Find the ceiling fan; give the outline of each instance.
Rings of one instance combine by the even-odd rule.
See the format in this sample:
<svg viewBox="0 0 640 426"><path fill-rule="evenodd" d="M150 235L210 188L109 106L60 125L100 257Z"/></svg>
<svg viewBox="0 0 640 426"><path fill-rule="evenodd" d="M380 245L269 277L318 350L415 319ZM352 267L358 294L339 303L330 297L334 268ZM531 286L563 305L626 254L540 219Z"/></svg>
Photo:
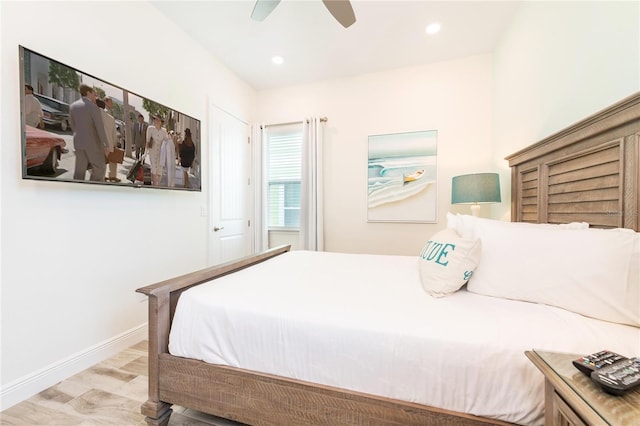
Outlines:
<svg viewBox="0 0 640 426"><path fill-rule="evenodd" d="M328 10L341 25L346 28L355 23L356 19L354 12L349 0L322 0L325 6ZM265 19L275 8L280 2L280 0L256 0L256 2L251 16L253 20L261 21Z"/></svg>

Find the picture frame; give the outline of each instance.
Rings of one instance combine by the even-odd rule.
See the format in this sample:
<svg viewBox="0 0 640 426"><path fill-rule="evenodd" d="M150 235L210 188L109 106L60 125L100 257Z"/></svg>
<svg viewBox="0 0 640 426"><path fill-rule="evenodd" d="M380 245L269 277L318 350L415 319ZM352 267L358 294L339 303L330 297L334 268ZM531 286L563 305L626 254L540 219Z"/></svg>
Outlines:
<svg viewBox="0 0 640 426"><path fill-rule="evenodd" d="M367 222L437 223L437 130L418 131L373 135L368 136L367 199Z"/></svg>

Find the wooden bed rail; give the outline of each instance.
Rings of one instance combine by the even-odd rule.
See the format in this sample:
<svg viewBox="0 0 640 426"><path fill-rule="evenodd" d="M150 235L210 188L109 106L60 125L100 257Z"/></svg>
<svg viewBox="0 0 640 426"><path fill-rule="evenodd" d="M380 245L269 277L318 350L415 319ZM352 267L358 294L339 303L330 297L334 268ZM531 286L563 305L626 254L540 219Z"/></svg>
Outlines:
<svg viewBox="0 0 640 426"><path fill-rule="evenodd" d="M139 288L135 291L149 296L153 294L157 294L161 289L167 289L171 292L178 290L182 291L190 287L212 279L217 278L253 265L286 252L290 251L290 245L285 245L276 247L257 254L252 255L225 263L200 270L159 282L155 284Z"/></svg>
<svg viewBox="0 0 640 426"><path fill-rule="evenodd" d="M164 425L168 424L171 412L171 404L160 401L159 382L159 360L160 354L168 353L168 341L171 324L178 300L182 292L194 286L249 267L284 253L290 251L290 245L286 245L267 250L263 252L173 278L151 285L139 288L135 291L148 296L149 370L149 398L143 405L141 411L147 418L148 424Z"/></svg>

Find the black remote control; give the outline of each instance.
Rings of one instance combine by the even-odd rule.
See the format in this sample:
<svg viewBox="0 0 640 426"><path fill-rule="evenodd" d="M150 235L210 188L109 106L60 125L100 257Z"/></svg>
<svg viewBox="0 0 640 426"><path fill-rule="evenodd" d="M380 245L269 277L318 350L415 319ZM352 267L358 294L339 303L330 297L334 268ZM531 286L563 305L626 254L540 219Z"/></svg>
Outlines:
<svg viewBox="0 0 640 426"><path fill-rule="evenodd" d="M604 350L587 356L585 356L573 361L573 365L580 371L589 376L592 372L600 369L603 367L611 365L616 362L628 359L623 356L608 350Z"/></svg>
<svg viewBox="0 0 640 426"><path fill-rule="evenodd" d="M592 372L591 377L593 381L601 386L605 392L615 395L622 395L631 390L640 384L640 358L633 358L619 361L614 364L608 365Z"/></svg>

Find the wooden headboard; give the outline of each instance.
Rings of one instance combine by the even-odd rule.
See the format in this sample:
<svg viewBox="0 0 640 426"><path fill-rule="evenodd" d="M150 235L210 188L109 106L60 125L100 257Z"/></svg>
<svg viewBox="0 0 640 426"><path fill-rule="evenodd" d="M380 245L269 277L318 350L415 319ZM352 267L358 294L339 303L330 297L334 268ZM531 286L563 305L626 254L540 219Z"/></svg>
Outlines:
<svg viewBox="0 0 640 426"><path fill-rule="evenodd" d="M541 141L506 158L512 170L511 209L512 221L539 223L566 223L576 221L587 221L591 226L604 228L625 227L640 231L640 96L639 92Z"/></svg>

